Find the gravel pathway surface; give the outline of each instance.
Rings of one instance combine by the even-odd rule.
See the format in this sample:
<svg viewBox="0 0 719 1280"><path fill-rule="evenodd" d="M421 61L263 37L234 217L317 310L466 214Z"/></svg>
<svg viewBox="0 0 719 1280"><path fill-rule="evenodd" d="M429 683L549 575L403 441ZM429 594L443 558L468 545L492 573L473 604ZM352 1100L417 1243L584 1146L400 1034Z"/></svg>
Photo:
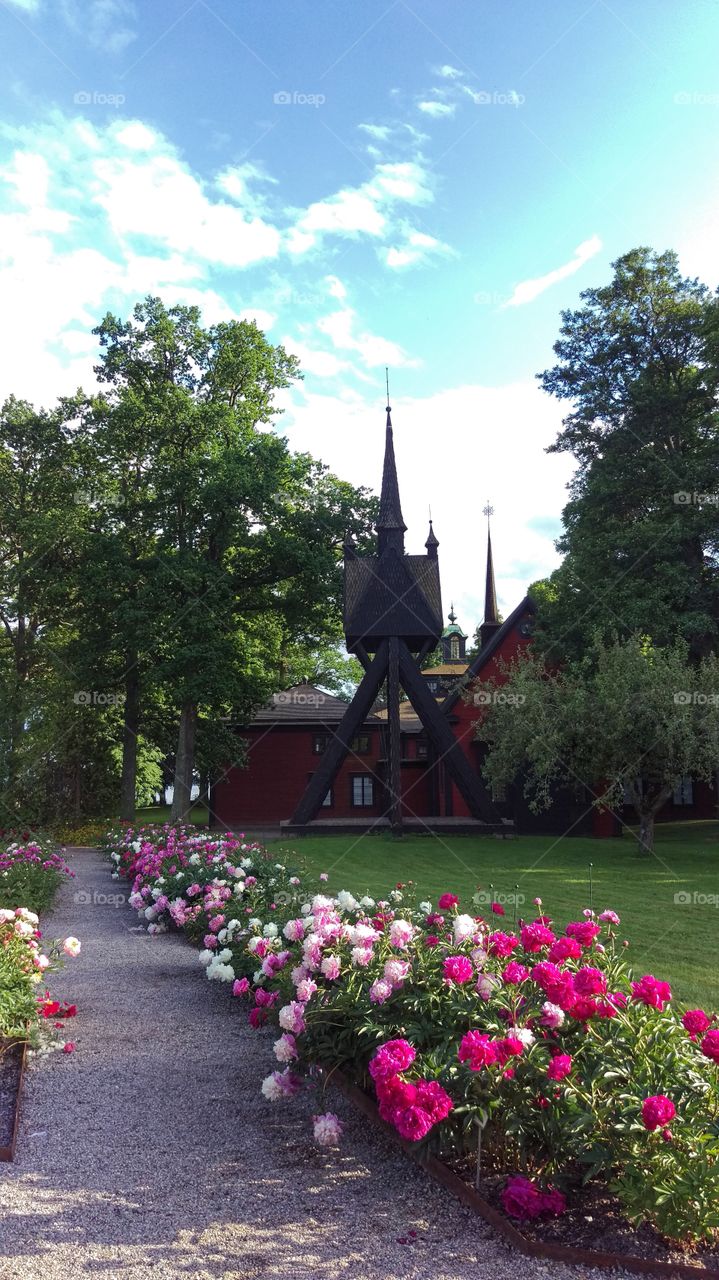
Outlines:
<svg viewBox="0 0 719 1280"><path fill-rule="evenodd" d="M514 1253L483 1223L425 1177L336 1093L272 1105L262 1098L258 1085L274 1064L269 1034L252 1031L226 986L207 982L194 950L177 935L150 936L135 929L135 912L111 900L124 892L96 851L76 850L69 855L77 878L63 889L55 912L43 922L49 936L80 936L83 953L52 980L53 994L77 1002L79 1013L71 1029L78 1051L34 1061L28 1075L15 1165L0 1165L0 1277L27 1280L148 1280L249 1280L253 1278L395 1280L525 1280L529 1275L561 1280L599 1280L606 1272L532 1262ZM328 1152L313 1145L309 1118L314 1110L336 1110L347 1122L341 1149Z"/></svg>

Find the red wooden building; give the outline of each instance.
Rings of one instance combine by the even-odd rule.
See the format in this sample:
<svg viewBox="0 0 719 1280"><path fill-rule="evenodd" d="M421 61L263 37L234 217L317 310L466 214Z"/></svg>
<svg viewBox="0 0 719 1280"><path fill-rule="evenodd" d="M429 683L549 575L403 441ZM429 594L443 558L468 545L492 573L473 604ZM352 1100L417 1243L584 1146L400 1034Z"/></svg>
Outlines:
<svg viewBox="0 0 719 1280"><path fill-rule="evenodd" d="M501 830L591 833L604 837L621 833L622 821L632 822L630 809L618 816L593 810L589 792L560 792L548 813L535 816L528 808L520 778L505 792L487 797L494 819L483 808L479 823L471 789L451 758L456 750L441 749L437 734L409 700L400 701L393 718L391 703L378 705L359 718L343 746L343 759L328 770L326 752L336 753L337 740L347 722L348 704L316 687L300 685L277 692L248 724L237 724L236 731L248 746L246 767L232 767L211 787L210 806L212 825L238 830L262 830L365 831L399 823L408 830ZM440 639L442 663L420 672L423 685L451 732L480 787L483 746L475 740L474 727L481 714L481 705L471 691L475 680L504 683L502 667L530 643L535 606L526 596L503 623L497 612L492 546L488 526L484 616L477 655L467 660L465 636L452 609ZM394 583L380 583L379 616L391 612L400 596L430 583L429 596L417 596L411 614L418 618L428 599L435 618L441 618L436 538L430 522L426 557L407 556L405 552L389 412L378 536L388 541ZM717 817L716 788L685 778L659 819ZM356 614L360 597L355 584L381 577L382 558L364 562L346 547L345 571L352 598L345 617ZM332 778L327 790L317 779L311 824L295 824L317 770ZM361 657L367 672L373 664L357 637L355 624L346 622L349 648ZM398 592L396 574L404 572L410 585Z"/></svg>

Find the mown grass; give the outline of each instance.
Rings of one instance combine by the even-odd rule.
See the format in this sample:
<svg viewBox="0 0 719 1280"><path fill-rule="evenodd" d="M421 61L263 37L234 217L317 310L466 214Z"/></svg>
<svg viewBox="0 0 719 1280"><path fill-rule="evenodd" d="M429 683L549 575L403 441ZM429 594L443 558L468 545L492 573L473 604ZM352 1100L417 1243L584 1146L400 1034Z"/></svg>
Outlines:
<svg viewBox="0 0 719 1280"><path fill-rule="evenodd" d="M472 893L493 886L501 900L512 894L523 895L516 913L530 915L536 911L531 900L541 897L545 911L563 925L590 905L590 863L594 909L613 908L622 916L621 935L630 941L629 958L637 975L650 972L671 982L678 1001L711 1009L719 1008L719 822L663 824L658 831L654 857L640 856L630 835L614 840L522 836L509 840L476 837L410 836L395 840L388 836L324 836L270 842L276 854L293 852L310 873L328 872L330 891L348 888L354 893L382 897L399 882L415 881L421 897L434 899L447 889L459 894L464 908L470 908ZM508 923L513 922L514 905L506 905Z"/></svg>

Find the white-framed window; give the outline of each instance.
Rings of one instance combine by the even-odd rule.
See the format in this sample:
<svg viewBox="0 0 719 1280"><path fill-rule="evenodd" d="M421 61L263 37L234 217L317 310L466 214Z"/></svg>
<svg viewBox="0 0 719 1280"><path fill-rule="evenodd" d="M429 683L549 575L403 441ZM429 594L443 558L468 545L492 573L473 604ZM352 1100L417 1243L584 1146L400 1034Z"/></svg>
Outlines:
<svg viewBox="0 0 719 1280"><path fill-rule="evenodd" d="M353 807L371 807L374 803L374 780L372 776L368 774L363 774L359 775L353 775L351 779L351 799Z"/></svg>
<svg viewBox="0 0 719 1280"><path fill-rule="evenodd" d="M452 660L458 660L460 656L460 644L458 636L452 636L450 643L450 652Z"/></svg>

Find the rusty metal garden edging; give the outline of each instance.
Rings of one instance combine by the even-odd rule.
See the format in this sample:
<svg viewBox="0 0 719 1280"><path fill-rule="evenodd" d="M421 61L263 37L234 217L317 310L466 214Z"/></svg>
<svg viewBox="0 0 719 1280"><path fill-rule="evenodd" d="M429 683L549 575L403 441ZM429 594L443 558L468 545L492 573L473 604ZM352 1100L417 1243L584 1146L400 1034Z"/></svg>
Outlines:
<svg viewBox="0 0 719 1280"><path fill-rule="evenodd" d="M27 1041L18 1041L9 1044L4 1052L11 1053L19 1053L20 1057L18 1078L14 1101L14 1108L12 1120L11 1139L9 1144L0 1146L0 1162L4 1163L13 1162L15 1154L18 1133L20 1110L20 1103L24 1082L27 1052Z"/></svg>

